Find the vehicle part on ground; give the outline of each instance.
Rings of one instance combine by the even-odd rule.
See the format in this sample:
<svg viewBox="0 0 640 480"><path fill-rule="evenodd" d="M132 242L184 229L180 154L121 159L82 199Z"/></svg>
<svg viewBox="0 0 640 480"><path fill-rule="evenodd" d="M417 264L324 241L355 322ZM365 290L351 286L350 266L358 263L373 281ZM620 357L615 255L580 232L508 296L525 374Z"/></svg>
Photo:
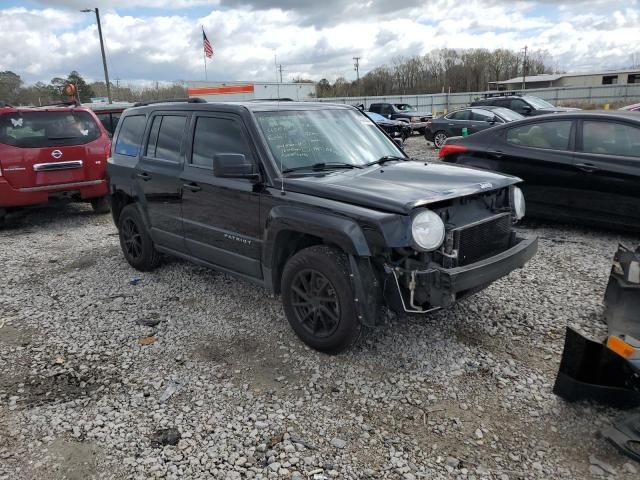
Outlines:
<svg viewBox="0 0 640 480"><path fill-rule="evenodd" d="M624 245L620 244L618 249L614 256L612 267L604 298L605 308L605 317L608 327L609 335L625 334L640 339L640 245L634 250Z"/></svg>
<svg viewBox="0 0 640 480"><path fill-rule="evenodd" d="M570 402L589 400L609 406L624 409L640 406L640 369L623 357L608 348L606 344L588 339L572 328L567 327L564 348L557 378L553 390L555 394Z"/></svg>
<svg viewBox="0 0 640 480"><path fill-rule="evenodd" d="M601 432L602 436L611 442L614 446L618 448L621 453L639 462L640 462L640 413L631 415L620 418L613 422L613 424L605 428Z"/></svg>

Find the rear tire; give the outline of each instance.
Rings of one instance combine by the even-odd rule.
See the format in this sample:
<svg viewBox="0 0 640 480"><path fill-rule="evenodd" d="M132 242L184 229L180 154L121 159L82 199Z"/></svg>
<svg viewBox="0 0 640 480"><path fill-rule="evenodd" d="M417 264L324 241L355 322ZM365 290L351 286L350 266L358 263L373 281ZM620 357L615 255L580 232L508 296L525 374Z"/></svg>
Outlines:
<svg viewBox="0 0 640 480"><path fill-rule="evenodd" d="M330 354L336 354L348 349L358 340L362 331L362 325L357 316L347 257L342 251L322 245L310 247L302 250L289 259L284 268L282 279L282 300L286 316L293 330L304 343L317 350Z"/></svg>
<svg viewBox="0 0 640 480"><path fill-rule="evenodd" d="M433 138L434 146L438 149L439 149L443 146L445 142L448 137L446 133L443 131L436 131Z"/></svg>
<svg viewBox="0 0 640 480"><path fill-rule="evenodd" d="M156 268L160 262L160 254L155 248L149 233L147 230L141 215L135 204L129 204L123 208L120 214L118 228L121 248L125 258L131 266L140 271L150 271Z"/></svg>
<svg viewBox="0 0 640 480"><path fill-rule="evenodd" d="M105 196L96 198L90 200L91 205L95 213L100 214L106 214L110 212L111 208L110 202L108 196Z"/></svg>

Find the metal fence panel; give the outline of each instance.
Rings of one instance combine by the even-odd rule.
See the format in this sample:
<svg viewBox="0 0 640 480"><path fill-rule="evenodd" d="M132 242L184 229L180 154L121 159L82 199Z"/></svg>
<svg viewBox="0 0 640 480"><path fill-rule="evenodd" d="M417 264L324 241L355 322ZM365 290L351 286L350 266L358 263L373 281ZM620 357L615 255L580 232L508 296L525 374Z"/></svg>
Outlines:
<svg viewBox="0 0 640 480"><path fill-rule="evenodd" d="M640 84L625 84L623 85L606 85L587 87L563 87L525 90L527 94L537 96L552 103L565 106L575 105L580 106L590 105L599 106L609 103L635 103L640 102ZM315 101L355 105L364 104L367 110L372 103L408 103L416 106L419 111L432 112L436 114L467 106L473 101L482 97L485 92L466 92L464 93L444 93L420 95L403 95L320 98Z"/></svg>

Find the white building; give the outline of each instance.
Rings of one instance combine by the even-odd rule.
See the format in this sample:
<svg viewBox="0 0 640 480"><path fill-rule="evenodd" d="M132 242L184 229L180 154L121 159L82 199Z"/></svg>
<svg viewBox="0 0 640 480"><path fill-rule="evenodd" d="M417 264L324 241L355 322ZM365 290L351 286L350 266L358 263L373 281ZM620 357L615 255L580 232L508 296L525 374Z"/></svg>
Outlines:
<svg viewBox="0 0 640 480"><path fill-rule="evenodd" d="M266 82L210 82L194 81L188 83L188 88L187 92L189 97L200 97L210 102L219 101L235 101L281 99L290 99L296 101L301 101L310 100L316 97L316 88L315 83L288 83Z"/></svg>
<svg viewBox="0 0 640 480"><path fill-rule="evenodd" d="M552 74L547 74L531 76L525 76L526 89L560 87L593 87L603 85L626 84L640 84L640 69L614 70L613 71L578 73ZM511 79L503 81L489 82L489 90L513 90L522 88L523 81L522 77L516 77Z"/></svg>

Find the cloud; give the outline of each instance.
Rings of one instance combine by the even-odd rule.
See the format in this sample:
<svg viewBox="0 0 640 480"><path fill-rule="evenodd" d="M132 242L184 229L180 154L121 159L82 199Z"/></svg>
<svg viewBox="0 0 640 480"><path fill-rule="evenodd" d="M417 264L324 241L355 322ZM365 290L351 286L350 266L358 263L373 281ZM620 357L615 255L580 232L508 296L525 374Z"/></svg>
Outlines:
<svg viewBox="0 0 640 480"><path fill-rule="evenodd" d="M625 66L640 44L640 8L637 0L597 2L565 2L561 9L552 2L529 2L493 0L470 0L456 3L440 0L428 2L408 0L402 3L372 0L363 1L271 0L258 1L224 0L209 2L194 0L114 0L94 3L100 7L111 77L126 80L202 80L204 76L200 25L204 26L216 52L208 66L209 80L272 80L276 79L274 54L283 66L285 79L300 76L314 79L343 77L355 79L352 56L360 56L360 75L399 56L421 55L438 48L506 48L518 50L527 44L530 49L548 50L554 63L564 70L601 69ZM55 7L38 9L19 7L0 9L0 70L13 70L29 82L49 79L77 70L90 79L102 79L102 68L96 24L92 16L76 11L87 1L53 0L46 3ZM143 3L157 7L150 9L130 8ZM175 9L176 4L194 8Z"/></svg>

